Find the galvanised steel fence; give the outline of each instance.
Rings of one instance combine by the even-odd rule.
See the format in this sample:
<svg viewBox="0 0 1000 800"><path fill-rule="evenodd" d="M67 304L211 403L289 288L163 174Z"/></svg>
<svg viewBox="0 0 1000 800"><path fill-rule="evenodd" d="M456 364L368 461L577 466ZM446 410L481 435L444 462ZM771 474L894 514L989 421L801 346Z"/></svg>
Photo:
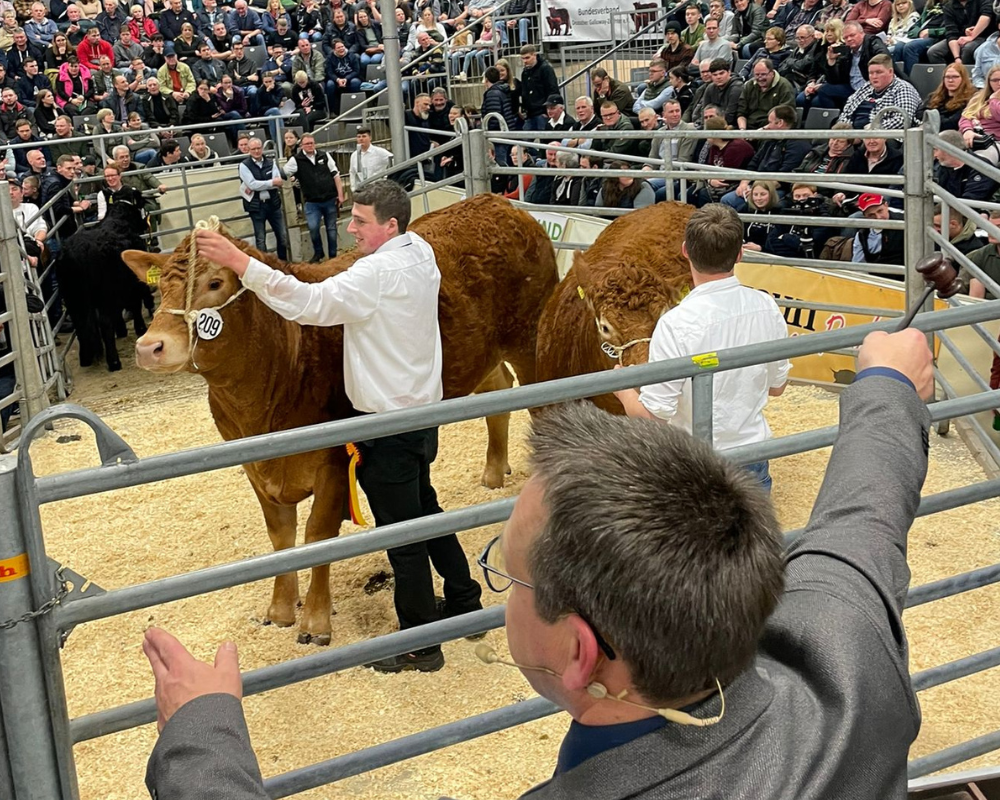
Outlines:
<svg viewBox="0 0 1000 800"><path fill-rule="evenodd" d="M78 796L72 744L155 721L156 713L152 698L70 720L67 710L60 647L75 626L120 614L505 520L515 500L494 501L385 527L354 536L315 543L106 592L81 592L82 578L67 592L66 573L48 563L39 511L40 505L408 431L597 395L632 386L688 378L693 380L694 430L699 437L711 437L711 387L717 372L788 358L855 347L872 331L893 329L895 321L886 321L719 352L717 362L678 359L441 402L431 405L259 436L142 459L94 413L73 405L52 406L27 423L18 454L0 457L0 560L6 580L0 581L0 796L72 800ZM265 785L271 797L283 797L558 712L550 702L538 697L269 778ZM244 673L245 694L262 692L393 655L503 626L503 607L493 608L310 655ZM43 478L34 475L30 442L48 424L64 419L81 420L93 430L102 466ZM728 451L725 455L742 464L791 455L831 445L838 431L834 425ZM907 603L913 607L1000 582L1000 563L912 588ZM916 316L915 327L928 333L1000 319L1000 299ZM999 646L913 675L914 688L919 691L1000 665ZM909 773L916 778L1000 747L1000 731L912 762ZM922 498L918 513L922 517L1000 495L1000 479L992 479ZM1000 389L935 402L930 410L934 421L965 417L1000 407ZM471 163L467 184L473 192L490 170L475 163L476 153L486 149L482 132L468 134ZM930 134L920 129L905 133L911 159L922 159ZM909 212L917 190L928 185L922 168L903 184ZM907 239L909 248L930 238L925 226ZM912 296L921 286L910 269L904 274ZM790 541L801 531L788 531Z"/></svg>

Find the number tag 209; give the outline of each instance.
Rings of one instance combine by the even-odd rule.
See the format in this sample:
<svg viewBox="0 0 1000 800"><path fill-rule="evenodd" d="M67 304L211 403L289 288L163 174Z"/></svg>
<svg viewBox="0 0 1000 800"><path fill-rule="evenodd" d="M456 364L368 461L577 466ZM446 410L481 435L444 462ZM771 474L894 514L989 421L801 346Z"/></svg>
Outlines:
<svg viewBox="0 0 1000 800"><path fill-rule="evenodd" d="M223 320L219 312L214 309L204 309L199 312L197 319L196 327L199 338L203 340L212 340L216 338L221 334L224 324Z"/></svg>

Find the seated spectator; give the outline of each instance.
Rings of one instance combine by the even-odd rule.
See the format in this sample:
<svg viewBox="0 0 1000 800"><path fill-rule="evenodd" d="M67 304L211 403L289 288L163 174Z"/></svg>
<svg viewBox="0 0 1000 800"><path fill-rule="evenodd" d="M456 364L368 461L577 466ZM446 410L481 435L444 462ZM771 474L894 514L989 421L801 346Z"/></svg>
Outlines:
<svg viewBox="0 0 1000 800"><path fill-rule="evenodd" d="M9 177L11 169L15 170L15 174L23 181L26 177L33 176L40 182L45 180L51 173L49 167L50 157L40 149L32 149L25 151L20 151L25 153L25 157L26 166L19 166L15 156L19 151L13 151L8 148L8 158L10 169L5 169ZM12 151L15 157L9 156Z"/></svg>
<svg viewBox="0 0 1000 800"><path fill-rule="evenodd" d="M886 43L891 52L895 52L895 48L900 45L904 45L918 35L920 30L920 14L916 11L913 0L892 0L892 14L887 30Z"/></svg>
<svg viewBox="0 0 1000 800"><path fill-rule="evenodd" d="M94 84L94 93L93 100L98 104L114 91L114 80L118 73L113 67L111 59L103 55L99 57L99 69L91 73Z"/></svg>
<svg viewBox="0 0 1000 800"><path fill-rule="evenodd" d="M233 56L233 45L232 38L227 30L224 22L219 21L215 23L205 40L206 40L213 52L213 57L227 63Z"/></svg>
<svg viewBox="0 0 1000 800"><path fill-rule="evenodd" d="M811 149L809 141L796 139L765 139L749 163L747 168L754 171L766 173L794 173L799 169L802 162ZM794 107L787 105L782 105L770 110L766 130L790 130L795 127L796 115ZM731 206L739 212L745 210L751 186L749 180L742 180L736 190L723 195L721 202ZM785 193L779 188L779 197Z"/></svg>
<svg viewBox="0 0 1000 800"><path fill-rule="evenodd" d="M602 67L591 71L591 83L593 90L592 96L594 107L599 110L604 103L609 101L614 104L623 115L632 115L633 111L634 100L628 86L610 77Z"/></svg>
<svg viewBox="0 0 1000 800"><path fill-rule="evenodd" d="M686 68L677 67L669 71L668 78L672 91L671 98L678 101L682 109L682 113L686 112L693 102L694 98L694 88L692 84L690 76Z"/></svg>
<svg viewBox="0 0 1000 800"><path fill-rule="evenodd" d="M709 17L704 24L705 37L697 47L691 63L695 65L706 59L712 61L718 58L732 62L733 58L732 50L728 41L721 37L720 32L719 21Z"/></svg>
<svg viewBox="0 0 1000 800"><path fill-rule="evenodd" d="M153 36L151 40L144 49L143 59L145 64L153 69L158 71L166 62L165 52L167 49L167 44L161 34L158 33ZM171 42L170 49L174 48Z"/></svg>
<svg viewBox="0 0 1000 800"><path fill-rule="evenodd" d="M9 140L9 144L20 145L35 144L45 158L47 162L51 162L51 155L45 145L45 140L34 133L30 119L22 118L15 123L15 136ZM27 158L28 148L22 146L13 150L15 173L26 173L29 169Z"/></svg>
<svg viewBox="0 0 1000 800"><path fill-rule="evenodd" d="M983 88L986 82L985 78L990 69L1000 63L1000 32L995 31L975 50L974 65L971 72L971 78L973 85L977 88Z"/></svg>
<svg viewBox="0 0 1000 800"><path fill-rule="evenodd" d="M145 65L141 58L137 58L132 61L131 67L123 72L131 91L141 94L146 91L146 83L150 77L156 77L156 71Z"/></svg>
<svg viewBox="0 0 1000 800"><path fill-rule="evenodd" d="M500 33L494 31L491 17L486 17L481 21L482 28L479 35L471 45L469 50L465 53L463 65L458 77L458 81L467 81L474 60L478 66L480 76L485 71L487 58L492 56L492 50L497 46L493 38Z"/></svg>
<svg viewBox="0 0 1000 800"><path fill-rule="evenodd" d="M829 0L822 9L814 25L817 31L822 31L829 22L834 21L838 22L842 24L846 21L847 14L850 12L852 5L849 0Z"/></svg>
<svg viewBox="0 0 1000 800"><path fill-rule="evenodd" d="M292 98L297 114L297 122L303 126L305 132L311 132L316 124L326 119L327 115L326 95L322 86L317 81L310 81L305 71L296 72L292 93Z"/></svg>
<svg viewBox="0 0 1000 800"><path fill-rule="evenodd" d="M745 169L754 155L753 147L745 139L709 138L706 142L698 162L730 170ZM687 201L699 208L712 202L720 202L723 196L737 188L740 181L710 177L700 182L689 191ZM721 115L712 115L704 120L704 130L709 131L730 130ZM714 111L714 106L705 111Z"/></svg>
<svg viewBox="0 0 1000 800"><path fill-rule="evenodd" d="M640 111L638 119L639 129L652 133L662 128L663 124L659 117L653 109L647 108ZM651 137L647 139L638 139L633 142L634 147L632 152L641 157L649 157L651 151L655 149L658 150L660 143L667 140L663 139Z"/></svg>
<svg viewBox="0 0 1000 800"><path fill-rule="evenodd" d="M973 165L968 164L940 148L935 148L932 153L935 160L934 179L943 189L958 197L968 201L990 201L998 187L997 183L982 173ZM962 135L956 130L941 131L940 138L944 143L963 151L967 149ZM975 162L979 156L972 152L969 159Z"/></svg>
<svg viewBox="0 0 1000 800"><path fill-rule="evenodd" d="M903 159L900 146L893 140L869 137L861 139L860 146L856 146L845 172L851 174L889 175L900 174L903 167ZM837 191L831 198L838 207L845 209L845 213L857 204L860 194L851 194Z"/></svg>
<svg viewBox="0 0 1000 800"><path fill-rule="evenodd" d="M283 134L283 155L286 160L294 158L298 155L301 142L300 138L294 130L286 129Z"/></svg>
<svg viewBox="0 0 1000 800"><path fill-rule="evenodd" d="M697 5L692 4L686 7L684 14L686 26L681 32L680 37L683 42L693 48L697 48L705 36L705 27L702 21L702 13L700 9Z"/></svg>
<svg viewBox="0 0 1000 800"><path fill-rule="evenodd" d="M58 30L57 24L46 16L47 12L46 7L40 2L33 2L30 7L30 18L24 23L24 31L29 41L38 48L43 50L49 46Z"/></svg>
<svg viewBox="0 0 1000 800"><path fill-rule="evenodd" d="M323 40L324 33L333 23L336 28L335 35L344 39L345 43L352 42L355 29L353 23L344 21L343 25L339 24L340 18L336 11L343 11L343 8L334 9L332 16L328 5L322 4L317 0L304 0L299 4L295 22L300 36L304 35L316 44ZM276 28L280 28L282 21L292 27L289 20L279 19L276 23Z"/></svg>
<svg viewBox="0 0 1000 800"><path fill-rule="evenodd" d="M132 4L129 10L130 16L127 26L130 32L133 42L137 42L144 46L151 42L154 36L159 35L159 30L155 21L147 17L144 8L140 3ZM156 66L151 64L150 67L157 68Z"/></svg>
<svg viewBox="0 0 1000 800"><path fill-rule="evenodd" d="M229 29L233 36L235 42L238 38L247 46L253 45L264 46L263 27L258 12L248 7L246 0L237 0L233 5L234 11L229 15L228 22ZM310 29L300 27L300 31L310 33Z"/></svg>
<svg viewBox="0 0 1000 800"><path fill-rule="evenodd" d="M13 76L7 73L5 66L0 61L0 91L5 88L9 88L14 89L16 94L16 82Z"/></svg>
<svg viewBox="0 0 1000 800"><path fill-rule="evenodd" d="M109 206L119 203L125 203L133 206L145 215L145 201L140 191L133 186L124 184L121 171L117 164L112 162L106 165L103 169L104 181L97 193L97 220L103 220L107 213Z"/></svg>
<svg viewBox="0 0 1000 800"><path fill-rule="evenodd" d="M944 21L945 33L944 38L927 50L927 58L930 63L949 63L960 60L967 65L973 64L976 50L985 40L989 28L994 25L993 6L989 0L951 0L944 4Z"/></svg>
<svg viewBox="0 0 1000 800"><path fill-rule="evenodd" d="M704 105L716 105L723 109L723 113L727 123L732 126L736 125L740 100L744 85L742 79L731 74L729 61L722 59L715 59L710 65L711 84L707 86L702 99Z"/></svg>
<svg viewBox="0 0 1000 800"><path fill-rule="evenodd" d="M156 155L160 145L159 137L142 119L139 113L134 111L129 114L126 123L123 128L123 141L130 151L131 157L135 162L144 165Z"/></svg>
<svg viewBox="0 0 1000 800"><path fill-rule="evenodd" d="M83 157L91 154L91 149L87 141L80 140L72 142L64 140L80 139L73 129L71 117L63 115L56 118L54 125L55 132L53 137L49 141L49 149L53 159L57 161L60 156L67 154Z"/></svg>
<svg viewBox="0 0 1000 800"><path fill-rule="evenodd" d="M518 176L498 176L507 181L506 186L501 186L503 196L509 200L522 200L527 197L527 193L535 176L525 173ZM527 168L533 165L533 160L527 148L515 146L511 150L510 156L512 165L516 167ZM581 158L581 168L585 159Z"/></svg>
<svg viewBox="0 0 1000 800"><path fill-rule="evenodd" d="M764 246L764 251L785 258L815 258L820 255L826 242L834 232L833 227L817 225L810 220L804 219L802 223L790 225L783 224L774 226ZM810 217L834 217L837 210L832 201L820 194L816 186L803 183L797 183L792 186L790 199L779 212L788 215Z"/></svg>
<svg viewBox="0 0 1000 800"><path fill-rule="evenodd" d="M845 17L845 24L849 22L856 22L860 23L865 34L876 36L885 34L892 17L892 0L859 0Z"/></svg>
<svg viewBox="0 0 1000 800"><path fill-rule="evenodd" d="M842 108L849 97L867 85L865 80L870 60L877 55L889 55L881 38L864 33L861 24L854 21L844 24L844 44L827 48L826 58L822 65L822 80L808 84L796 100L803 110L806 115L811 107L828 108Z"/></svg>
<svg viewBox="0 0 1000 800"><path fill-rule="evenodd" d="M166 63L157 71L157 78L162 89L166 89L178 104L185 103L195 91L195 83L191 69L187 64L181 63L172 43L168 43L164 46L163 53Z"/></svg>
<svg viewBox="0 0 1000 800"><path fill-rule="evenodd" d="M821 45L814 27L807 24L799 27L795 34L796 46L790 50L788 54L777 67L778 73L788 80L793 89L797 93L803 90L808 83L818 78L820 69L819 58L823 55Z"/></svg>
<svg viewBox="0 0 1000 800"><path fill-rule="evenodd" d="M910 39L904 42L897 42L892 51L893 61L903 61L903 70L908 76L912 69L924 56L932 46L943 40L946 32L944 14L944 0L927 0L921 13L920 18Z"/></svg>
<svg viewBox="0 0 1000 800"><path fill-rule="evenodd" d="M117 123L124 125L127 121L130 113L140 113L140 103L138 95L129 89L127 77L120 74L115 76L113 91L100 104L100 108L111 110Z"/></svg>
<svg viewBox="0 0 1000 800"><path fill-rule="evenodd" d="M965 65L960 62L956 62L947 66L943 74L941 83L918 108L914 115L915 121L922 122L927 109L933 108L938 111L940 118L940 130L958 130L962 114L975 92Z"/></svg>
<svg viewBox="0 0 1000 800"><path fill-rule="evenodd" d="M127 25L120 27L119 37L118 41L113 45L113 63L116 68L123 69L129 67L134 59L138 58L141 59L145 49L138 43L133 40L131 32Z"/></svg>
<svg viewBox="0 0 1000 800"><path fill-rule="evenodd" d="M853 127L846 123L836 123L831 130L832 136L826 143L821 143L814 147L805 157L799 167L799 172L823 175L841 174L847 172L855 151L852 134L843 133L849 131L853 132Z"/></svg>
<svg viewBox="0 0 1000 800"><path fill-rule="evenodd" d="M852 259L853 263L884 264L900 265L904 263L904 235L902 230L885 230L873 228L871 229L859 229L854 236ZM902 212L889 206L885 199L880 194L866 193L861 195L858 201L858 208L866 219L884 221L902 219ZM893 278L900 279L900 275Z"/></svg>
<svg viewBox="0 0 1000 800"><path fill-rule="evenodd" d="M193 77L196 83L201 80L206 80L214 91L221 81L222 77L227 73L223 62L215 58L215 54L207 42L199 41L196 48L198 58L190 64Z"/></svg>
<svg viewBox="0 0 1000 800"><path fill-rule="evenodd" d="M584 94L576 99L574 109L576 116L576 126L573 130L578 134L583 134L597 128L600 124L600 119L595 113L592 99ZM578 135L568 140L567 147L579 147L583 149L592 149L592 141L589 137ZM485 95L482 113L485 115L486 111Z"/></svg>
<svg viewBox="0 0 1000 800"><path fill-rule="evenodd" d="M712 84L711 78L710 63L707 64L703 62L699 67L699 78L693 87L692 100L684 112L684 120L693 122L697 125L701 124L703 117L704 109L706 105L704 98L705 93Z"/></svg>
<svg viewBox="0 0 1000 800"><path fill-rule="evenodd" d="M675 137L664 137L653 141L648 156L666 162L668 147L669 149L671 162L692 162L694 158L694 152L699 140L692 138L679 139ZM695 124L683 121L680 104L676 99L670 99L664 104L661 120L661 129L671 131L696 130ZM663 185L663 179L650 181L656 191Z"/></svg>
<svg viewBox="0 0 1000 800"><path fill-rule="evenodd" d="M112 45L101 38L100 31L96 27L90 29L83 40L77 48L76 54L81 63L93 71L99 68L101 55L107 57L113 65L114 55Z"/></svg>
<svg viewBox="0 0 1000 800"><path fill-rule="evenodd" d="M584 177L562 176L557 176L553 184L550 204L566 206L579 206L584 182ZM562 151L556 154L556 166L563 169L578 169L580 165L579 158L573 153Z"/></svg>
<svg viewBox="0 0 1000 800"><path fill-rule="evenodd" d="M43 69L46 76L54 83L58 76L59 69L76 50L70 46L68 38L64 33L60 32L55 35L51 45L46 49L43 59Z"/></svg>
<svg viewBox="0 0 1000 800"><path fill-rule="evenodd" d="M266 116L281 116L281 104L285 98L283 88L277 84L273 75L262 75L262 85L256 93L255 98L257 109L256 114ZM269 123L270 137L275 142L278 138L276 122ZM237 139L237 146L240 140Z"/></svg>
<svg viewBox="0 0 1000 800"><path fill-rule="evenodd" d="M123 27L127 28L127 16L123 10L119 8L118 0L103 0L103 10L94 20L101 33L103 39L112 44L119 40L120 31Z"/></svg>
<svg viewBox="0 0 1000 800"><path fill-rule="evenodd" d="M37 94L41 91L50 89L51 85L48 79L43 75L39 73L39 62L33 59L27 59L23 65L23 73L14 81L18 98L23 105L32 109L37 105Z"/></svg>
<svg viewBox="0 0 1000 800"><path fill-rule="evenodd" d="M190 143L187 154L187 163L197 167L205 167L218 166L220 163L220 155L209 147L204 136L200 133L196 133L191 136Z"/></svg>
<svg viewBox="0 0 1000 800"><path fill-rule="evenodd" d="M172 128L180 126L180 116L178 103L171 94L161 93L159 78L153 77L146 80L146 93L139 96L143 117L150 126L156 128Z"/></svg>
<svg viewBox="0 0 1000 800"><path fill-rule="evenodd" d="M762 46L764 33L767 26L767 19L764 7L750 0L734 0L733 6L734 14L729 33L725 35L735 53L745 58L749 58L758 47Z"/></svg>
<svg viewBox="0 0 1000 800"><path fill-rule="evenodd" d="M637 174L635 177L630 176L614 177L605 178L602 183L595 202L595 208L637 209L655 204L655 194L648 182ZM609 168L619 170L629 170L633 167L628 162L609 162Z"/></svg>
<svg viewBox="0 0 1000 800"><path fill-rule="evenodd" d="M37 104L34 110L33 117L36 127L43 136L50 137L55 135L55 120L62 114L62 110L55 104L55 97L50 89L41 89L36 97Z"/></svg>
<svg viewBox="0 0 1000 800"><path fill-rule="evenodd" d="M7 9L2 12L2 25L0 25L0 50L5 52L11 48L13 44L14 33L20 29L15 11L11 9Z"/></svg>
<svg viewBox="0 0 1000 800"><path fill-rule="evenodd" d="M694 56L694 48L682 41L680 37L680 26L675 23L668 23L665 32L665 44L656 54L654 59L663 61L668 70L679 68L687 69Z"/></svg>
<svg viewBox="0 0 1000 800"><path fill-rule="evenodd" d="M968 253L969 260L983 271L990 278L995 282L1000 282L1000 241L992 234L988 234L988 245L979 248ZM964 265L960 271L959 278L969 289L969 295L974 298L992 300L996 298L993 292L989 291L981 280L973 276L971 272ZM992 389L1000 388L1000 361L994 356L990 385ZM989 221L995 226L1000 226L1000 209L990 209L989 214ZM996 416L994 422L994 429L997 429Z"/></svg>
<svg viewBox="0 0 1000 800"><path fill-rule="evenodd" d="M555 176L542 173L535 175L525 194L524 201L539 205L549 205L552 201L552 194L555 180ZM536 160L532 166L539 168L555 169L557 165L558 150L553 150L551 146L560 146L562 142L556 141L548 142L549 147L545 150L545 159Z"/></svg>
<svg viewBox="0 0 1000 800"><path fill-rule="evenodd" d="M401 60L406 64L415 57L419 46L418 37L421 33L425 33L434 41L443 42L447 37L444 27L434 19L433 9L425 8L420 14L418 22L411 26L405 46L401 54ZM332 47L332 41L336 38L348 39L353 38L353 26L338 32L335 25L328 28L324 36L324 51L329 51ZM334 16L335 23L338 17L335 11Z"/></svg>
<svg viewBox="0 0 1000 800"><path fill-rule="evenodd" d="M464 20L460 20L456 27L456 32L453 36L449 49L449 56L451 64L451 73L456 81L461 72L461 65L465 55L471 51L473 40L473 32L466 27Z"/></svg>
<svg viewBox="0 0 1000 800"><path fill-rule="evenodd" d="M336 113L339 106L338 98L343 94L359 92L361 86L360 67L360 62L357 55L348 52L346 44L340 40L336 40L333 45L333 51L327 60L325 69L326 83L326 92L329 108ZM425 36L422 41L429 42Z"/></svg>
<svg viewBox="0 0 1000 800"><path fill-rule="evenodd" d="M191 67L198 60L198 50L204 42L195 36L194 23L184 22L181 28L181 34L173 40L174 49L181 62Z"/></svg>
<svg viewBox="0 0 1000 800"><path fill-rule="evenodd" d="M3 136L8 140L13 138L16 134L16 125L17 121L27 116L28 112L25 106L19 102L15 90L10 88L4 88L0 94L0 126Z"/></svg>
<svg viewBox="0 0 1000 800"><path fill-rule="evenodd" d="M298 48L298 44L302 37L289 28L289 24L284 18L278 20L275 32L265 34L265 43L269 51L279 44L282 47L285 53L292 57ZM316 39L317 34L314 34L312 40L315 45L319 42Z"/></svg>
<svg viewBox="0 0 1000 800"><path fill-rule="evenodd" d="M64 111L72 116L89 113L97 107L92 104L94 89L90 69L79 63L76 56L71 56L68 61L61 66L58 78L55 84L56 96L56 103L62 107Z"/></svg>
<svg viewBox="0 0 1000 800"><path fill-rule="evenodd" d="M980 248L982 243L976 234L977 228L977 221L965 217L958 212L950 209L948 217L948 228L947 239L950 244L966 255ZM943 212L940 204L934 209L932 222L935 230L942 235Z"/></svg>
<svg viewBox="0 0 1000 800"><path fill-rule="evenodd" d="M278 22L284 20L288 28L294 28L293 20L290 15L285 9L280 0L268 0L266 9L261 16L261 22L266 36L268 34L276 31Z"/></svg>
<svg viewBox="0 0 1000 800"><path fill-rule="evenodd" d="M760 59L754 66L751 81L743 85L741 95L738 102L737 127L742 130L754 130L762 128L767 124L769 111L780 105L794 105L795 93L791 85L786 79L776 72L773 63L768 59Z"/></svg>
<svg viewBox="0 0 1000 800"><path fill-rule="evenodd" d="M422 32L417 35L418 46L414 61L404 68L403 74L408 75L410 79L403 82L404 94L411 95L424 89L431 89L436 88L439 82L443 83L446 72L443 48L426 33ZM357 68L360 73L360 66L356 55L348 54L358 64ZM328 77L330 72L330 67L328 62Z"/></svg>
<svg viewBox="0 0 1000 800"><path fill-rule="evenodd" d="M249 115L246 97L244 92L234 85L230 75L225 74L222 78L216 94L220 107L224 113L234 112L242 118L247 118Z"/></svg>
<svg viewBox="0 0 1000 800"><path fill-rule="evenodd" d="M774 26L780 28L785 32L786 40L790 38L803 26L811 26L816 22L823 7L821 0L793 0L784 5L773 19Z"/></svg>
<svg viewBox="0 0 1000 800"><path fill-rule="evenodd" d="M913 123L913 117L921 102L920 96L909 82L896 78L892 61L888 55L877 55L870 59L868 65L868 83L856 90L847 100L838 121L851 124L855 129L863 129L871 123L882 129L903 129ZM879 113L888 108L901 109L903 113L896 111Z"/></svg>
<svg viewBox="0 0 1000 800"><path fill-rule="evenodd" d="M546 99L545 104L547 118L544 133L548 138L574 130L577 124L576 120L566 113L563 98L557 94L553 94ZM564 141L568 142L570 137L565 137Z"/></svg>
<svg viewBox="0 0 1000 800"><path fill-rule="evenodd" d="M163 141L157 154L146 164L146 169L155 172L149 177L154 181L160 179L163 173L179 170L187 161L178 142L172 139L168 139Z"/></svg>
<svg viewBox="0 0 1000 800"><path fill-rule="evenodd" d="M996 142L996 137L1000 136L1000 64L988 70L985 87L973 95L966 107L959 121L959 127L967 148L995 166L1000 162L1000 149Z"/></svg>
<svg viewBox="0 0 1000 800"><path fill-rule="evenodd" d="M232 57L227 63L227 71L233 79L234 86L239 87L245 94L252 114L255 109L255 96L261 84L261 76L253 60L246 56L244 45L240 42L232 42Z"/></svg>
<svg viewBox="0 0 1000 800"><path fill-rule="evenodd" d="M602 123L597 130L606 131L632 131L634 127L629 119L624 114L620 113L619 107L611 100L604 100L600 108ZM622 138L594 138L593 149L619 155L631 155L634 151L632 140Z"/></svg>
<svg viewBox="0 0 1000 800"><path fill-rule="evenodd" d="M672 84L668 79L665 62L655 59L649 64L649 78L637 88L636 93L637 98L633 106L633 112L638 115L642 108L649 108L658 113L662 108L664 101L675 94Z"/></svg>
<svg viewBox="0 0 1000 800"><path fill-rule="evenodd" d="M768 59L777 68L792 51L786 45L786 36L784 30L778 27L771 27L765 32L763 46L756 50L740 71L739 77L745 82L749 80L752 74L754 66L759 60Z"/></svg>
<svg viewBox="0 0 1000 800"><path fill-rule="evenodd" d="M728 38L731 34L734 17L734 13L726 9L726 5L724 0L711 0L709 4L709 17L719 22L720 32L720 36L728 42Z"/></svg>
<svg viewBox="0 0 1000 800"><path fill-rule="evenodd" d="M755 181L750 188L749 201L746 211L754 219L744 221L744 249L759 252L765 251L765 246L773 228L777 227L769 218L772 213L779 211L781 204L778 197L775 183L770 181Z"/></svg>
<svg viewBox="0 0 1000 800"><path fill-rule="evenodd" d="M314 47L312 42L306 37L299 39L298 52L292 57L292 72L305 71L310 81L315 81L324 87L326 82L325 59L319 47Z"/></svg>

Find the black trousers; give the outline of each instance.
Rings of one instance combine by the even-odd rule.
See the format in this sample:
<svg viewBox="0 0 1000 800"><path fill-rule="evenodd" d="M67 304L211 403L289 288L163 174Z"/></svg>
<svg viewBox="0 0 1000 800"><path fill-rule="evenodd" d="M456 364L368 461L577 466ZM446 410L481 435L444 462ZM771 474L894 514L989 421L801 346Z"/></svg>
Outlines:
<svg viewBox="0 0 1000 800"><path fill-rule="evenodd" d="M436 458L438 446L438 431L436 427L359 443L361 462L357 472L359 482L367 497L378 527L441 512L430 478L430 465ZM481 586L471 577L466 556L455 534L450 534L434 539L390 549L386 551L395 576L394 602L401 630L438 620L440 615L436 607L431 569L431 563L444 581L444 594L450 615L480 609Z"/></svg>

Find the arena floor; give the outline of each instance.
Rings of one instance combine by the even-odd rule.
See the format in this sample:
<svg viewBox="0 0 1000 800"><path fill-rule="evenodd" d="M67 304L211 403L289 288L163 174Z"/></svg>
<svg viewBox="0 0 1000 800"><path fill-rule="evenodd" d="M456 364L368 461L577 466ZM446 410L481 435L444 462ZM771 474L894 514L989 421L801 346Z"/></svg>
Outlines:
<svg viewBox="0 0 1000 800"><path fill-rule="evenodd" d="M42 513L50 553L106 588L119 587L268 551L269 547L258 505L240 468L46 506ZM445 644L447 666L440 673L381 676L360 667L246 700L250 730L265 777L526 698L532 691L515 670L486 666L475 660L470 643ZM154 623L176 633L199 657L210 658L219 642L228 638L238 643L243 668L259 667L312 652L296 643L294 631L259 624L271 593L268 581L80 627L70 638L63 657L72 717L152 695L153 681L140 647L143 630ZM561 715L301 795L312 798L473 798L491 800L516 796L550 774L567 718ZM101 369L77 370L73 401L95 409L142 457L218 441L201 379L190 375L156 376L138 371L127 356L125 371L111 375ZM910 557L914 585L1000 561L996 500L918 521L911 536ZM1000 590L993 586L907 613L913 672L990 647L1000 638L1000 623L994 613ZM479 421L444 427L434 479L443 507L449 509L516 494L526 477L526 412L512 418L511 476L507 488L495 493L478 486L485 448L485 426ZM919 756L1000 727L994 699L1000 692L1000 671L994 670L921 694L925 725L912 755ZM83 800L133 800L147 796L143 787L145 763L156 737L154 725L78 745L76 755ZM393 631L391 592L364 593L365 582L389 564L381 554L333 566L334 646ZM805 524L829 453L818 451L773 462L774 499L785 527ZM818 389L797 387L771 403L769 418L777 436L835 423L837 397ZM49 474L96 464L96 450L83 426L66 422L32 447L38 474ZM932 434L932 461L925 491L929 494L983 479L982 472L956 435L943 439ZM471 562L495 530L495 526L462 535ZM1000 762L1000 754L967 763L966 768ZM502 631L487 639L497 650L504 650Z"/></svg>

